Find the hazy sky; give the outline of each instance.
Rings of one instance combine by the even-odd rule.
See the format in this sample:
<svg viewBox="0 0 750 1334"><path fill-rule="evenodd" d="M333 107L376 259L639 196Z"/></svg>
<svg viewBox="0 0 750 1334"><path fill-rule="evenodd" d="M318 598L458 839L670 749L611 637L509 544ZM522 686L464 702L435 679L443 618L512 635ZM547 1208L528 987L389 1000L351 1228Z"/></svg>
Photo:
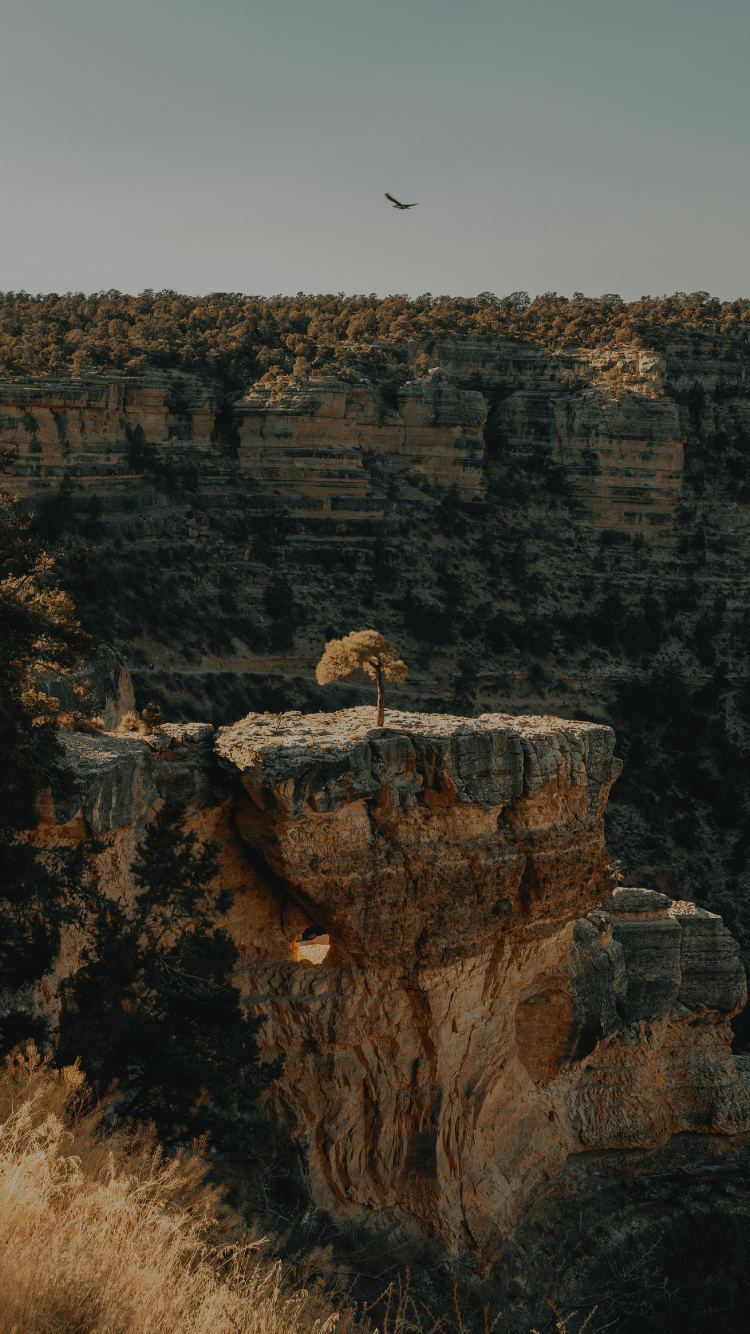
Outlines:
<svg viewBox="0 0 750 1334"><path fill-rule="evenodd" d="M473 294L483 290L637 295L703 289L725 298L750 294L750 4L745 0L358 0L0 0L0 288L32 291L173 288L192 293L227 290L259 294L338 291ZM407 213L394 211L383 191L420 205Z"/></svg>

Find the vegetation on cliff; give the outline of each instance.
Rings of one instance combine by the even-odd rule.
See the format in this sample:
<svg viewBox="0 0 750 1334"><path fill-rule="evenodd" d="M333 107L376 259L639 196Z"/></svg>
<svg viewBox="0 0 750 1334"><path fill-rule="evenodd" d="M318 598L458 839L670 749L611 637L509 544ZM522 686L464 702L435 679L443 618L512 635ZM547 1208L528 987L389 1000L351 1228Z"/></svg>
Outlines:
<svg viewBox="0 0 750 1334"><path fill-rule="evenodd" d="M257 1099L274 1068L261 1066L254 1034L258 1021L244 1016L232 977L238 949L216 921L231 907L232 896L215 888L216 850L185 831L180 809L166 803L147 830L132 871L139 890L133 908L99 894L88 869L85 842L72 851L36 848L27 834L38 823L37 801L53 780L58 793L72 780L65 772L55 732L61 716L58 701L38 687L43 675L66 676L91 642L78 625L70 598L59 586L54 559L41 547L38 530L12 497L0 489L0 742L4 756L0 785L0 954L1 986L0 1051L5 1053L30 1036L47 1046L51 1040L47 1021L34 1003L34 989L54 966L65 925L74 926L85 943L80 964L63 985L63 1014L57 1038L59 1060L78 1060L103 1090L118 1082L117 1114L153 1122L165 1143L184 1142L209 1133L216 1148L241 1159L258 1136Z"/></svg>
<svg viewBox="0 0 750 1334"><path fill-rule="evenodd" d="M25 831L36 823L36 798L59 770L59 752L54 735L59 705L39 689L38 676L46 671L62 674L72 668L89 641L76 621L70 600L60 587L54 560L40 547L28 515L22 512L14 498L0 487L0 749L3 759L0 781L0 985L4 1001L0 1032L0 1048L6 1051L25 1036L40 1035L42 1026L31 1017L22 993L50 967L58 951L62 924L70 918L72 889L78 874L75 857L46 857L27 842Z"/></svg>
<svg viewBox="0 0 750 1334"><path fill-rule="evenodd" d="M262 1087L279 1068L260 1065L255 1033L260 1021L244 1014L232 975L239 953L233 940L217 922L232 904L232 894L214 888L218 867L216 844L198 844L195 835L186 831L180 809L168 801L148 826L132 869L137 891L132 908L104 894L94 898L81 964L62 986L63 1003L56 1056L63 1063L79 1059L89 1079L103 1091L117 1084L115 1107L119 1116L153 1124L162 1144L186 1143L209 1134L213 1146L236 1161L246 1161L260 1137L257 1103Z"/></svg>
<svg viewBox="0 0 750 1334"><path fill-rule="evenodd" d="M172 291L145 291L136 297L112 291L86 295L80 293L33 295L24 292L0 294L0 375L8 377L32 375L78 375L90 370L122 369L130 373L173 369L215 379L229 391L239 390L267 372L287 373L296 367L320 371L345 365L348 354L360 366L361 352L348 353L346 344L369 345L376 341L428 343L438 337L485 336L533 341L549 348L609 346L614 343L640 342L655 348L674 338L724 335L745 343L750 337L750 300L720 301L704 292L626 302L612 293L593 299L576 292L571 299L551 292L532 299L523 291L499 298L489 292L470 298L424 295L412 300L400 295L386 297L330 295L262 298L227 292L192 298ZM366 368L376 372L383 359L375 349Z"/></svg>

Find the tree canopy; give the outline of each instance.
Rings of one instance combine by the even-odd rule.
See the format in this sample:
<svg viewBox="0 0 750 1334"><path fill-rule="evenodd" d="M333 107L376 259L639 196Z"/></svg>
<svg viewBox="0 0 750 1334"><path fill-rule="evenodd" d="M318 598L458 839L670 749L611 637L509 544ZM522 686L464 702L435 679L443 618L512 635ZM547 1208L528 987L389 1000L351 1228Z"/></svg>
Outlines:
<svg viewBox="0 0 750 1334"><path fill-rule="evenodd" d="M750 299L721 301L702 291L625 302L615 293L592 298L576 292L569 298L550 291L532 298L523 291L499 298L488 291L472 297L433 296L315 295L264 298L235 293L215 293L202 297L147 290L136 296L114 292L56 294L0 293L0 376L65 375L116 369L135 374L150 370L174 370L216 379L226 390L237 391L267 373L288 374L296 365L317 372L345 368L348 358L361 363L363 348L375 344L368 356L372 372L393 357L393 348L417 341L426 347L437 338L488 336L533 342L549 347L593 347L636 341L655 348L685 336L728 336L744 343L750 338ZM389 342L388 355L376 344Z"/></svg>
<svg viewBox="0 0 750 1334"><path fill-rule="evenodd" d="M168 801L147 828L132 869L139 891L131 907L102 893L96 905L80 968L64 983L57 1059L63 1064L79 1057L87 1077L103 1091L117 1083L117 1113L130 1119L153 1122L162 1143L187 1142L209 1132L214 1145L229 1156L242 1158L258 1137L256 1103L264 1083L278 1071L274 1064L261 1066L255 1035L260 1021L243 1013L240 994L231 977L239 952L229 934L217 922L232 904L232 894L215 889L218 844L199 844L194 834L185 830L183 812Z"/></svg>
<svg viewBox="0 0 750 1334"><path fill-rule="evenodd" d="M316 670L316 677L320 685L349 677L360 670L377 682L378 693L377 712L377 726L383 726L385 704L384 679L404 682L408 677L408 667L400 658L396 649L377 631L369 629L350 633L341 639L333 639L328 642Z"/></svg>

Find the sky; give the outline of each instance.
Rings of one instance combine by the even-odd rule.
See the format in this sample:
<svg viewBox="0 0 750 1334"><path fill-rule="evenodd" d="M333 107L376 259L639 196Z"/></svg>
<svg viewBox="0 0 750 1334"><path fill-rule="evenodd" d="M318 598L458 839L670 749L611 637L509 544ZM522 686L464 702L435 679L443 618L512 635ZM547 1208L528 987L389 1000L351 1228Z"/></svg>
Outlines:
<svg viewBox="0 0 750 1334"><path fill-rule="evenodd" d="M332 292L473 295L482 291L638 296L704 289L724 299L750 295L750 78L750 6L746 0L365 0L0 0L0 290L72 291L174 289L196 295L221 290L259 295ZM384 191L419 206L404 213L390 207Z"/></svg>

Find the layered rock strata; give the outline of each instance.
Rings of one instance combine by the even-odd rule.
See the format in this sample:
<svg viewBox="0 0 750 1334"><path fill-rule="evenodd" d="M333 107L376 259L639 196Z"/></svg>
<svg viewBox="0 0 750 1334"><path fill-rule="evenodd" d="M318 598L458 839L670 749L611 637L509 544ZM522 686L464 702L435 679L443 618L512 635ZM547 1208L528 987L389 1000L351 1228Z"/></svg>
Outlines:
<svg viewBox="0 0 750 1334"><path fill-rule="evenodd" d="M488 405L481 392L458 388L444 375L410 381L401 387L394 402L384 403L377 387L366 382L353 384L333 377L282 383L278 388L255 386L250 395L235 404L240 440L239 458L241 471L273 492L307 499L312 513L316 508L331 512L334 497L339 508L370 491L369 465L387 466L393 460L413 474L470 498L483 492L483 429Z"/></svg>
<svg viewBox="0 0 750 1334"><path fill-rule="evenodd" d="M134 447L147 445L177 448L187 443L199 456L209 448L216 421L215 391L188 376L108 374L72 380L39 377L23 382L0 383L0 446L15 450L18 458L13 467L14 489L23 495L41 496L65 474L88 483L90 488L119 486L134 471L130 464Z"/></svg>
<svg viewBox="0 0 750 1334"><path fill-rule="evenodd" d="M100 733L77 733L61 729L58 734L63 751L63 762L71 780L60 792L53 791L42 798L43 824L52 827L75 825L85 837L102 835L126 826L140 825L150 814L156 801L170 799L197 809L208 805L213 796L209 778L213 729L209 724L189 723L185 724L163 724L159 730L148 735Z"/></svg>
<svg viewBox="0 0 750 1334"><path fill-rule="evenodd" d="M454 1249L468 1247L490 1261L533 1187L558 1172L570 1154L593 1149L652 1147L680 1130L734 1133L750 1126L748 1092L731 1059L729 1019L745 1002L745 983L735 944L717 916L646 890L610 890L605 863L601 816L617 768L612 730L593 724L489 714L474 720L388 713L384 729L368 728L369 709L336 715L253 716L219 734L216 749L221 765L242 783L236 828L289 894L287 917L298 939L306 927L328 935L333 945L321 966L256 962L244 971L249 1002L264 1014L267 1047L286 1056L285 1072L274 1091L276 1106L305 1148L314 1202L329 1211L365 1216L374 1211L437 1233Z"/></svg>
<svg viewBox="0 0 750 1334"><path fill-rule="evenodd" d="M258 512L290 510L293 530L309 538L371 538L386 525L382 502L373 500L373 475L384 470L447 489L466 499L481 499L486 487L484 455L499 439L549 447L595 527L642 532L649 541L669 540L681 494L685 444L690 414L685 398L696 387L735 396L746 429L750 423L744 400L745 354L735 346L696 350L674 344L666 354L629 346L552 352L530 343L475 338L442 338L429 345L435 366L394 387L359 375L349 379L300 373L257 384L234 404L232 425L239 441L237 462L211 456L212 443L227 425L217 388L186 375L111 372L70 380L42 377L0 385L0 444L17 449L13 486L33 499L44 498L66 473L88 491L106 498L110 511L138 489L133 467L133 444L156 447L160 456L198 465L210 480L211 504L223 508L231 491L249 484ZM422 345L406 348L407 361L426 360Z"/></svg>

